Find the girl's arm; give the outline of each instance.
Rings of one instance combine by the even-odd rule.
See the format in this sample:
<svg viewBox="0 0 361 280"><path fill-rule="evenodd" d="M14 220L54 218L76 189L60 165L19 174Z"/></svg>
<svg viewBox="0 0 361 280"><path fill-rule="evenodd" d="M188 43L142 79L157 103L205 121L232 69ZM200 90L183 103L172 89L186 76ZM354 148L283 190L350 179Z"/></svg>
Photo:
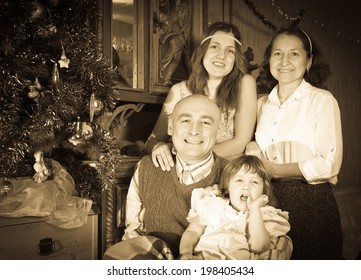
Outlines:
<svg viewBox="0 0 361 280"><path fill-rule="evenodd" d="M262 252L270 248L270 234L266 229L260 207L264 206L268 201L268 197L265 195L263 195L257 199L252 201L251 197L248 197L247 202L249 211L248 232L248 239L251 251L256 252Z"/></svg>
<svg viewBox="0 0 361 280"><path fill-rule="evenodd" d="M166 98L159 116L151 134L145 144L144 152L152 156L152 161L156 167L161 167L163 171L167 170L169 171L174 164L172 157L171 148L171 143L167 143L170 137L167 132L168 126L168 119L169 115L173 113L174 106L181 98L180 94L181 90L181 82L172 86Z"/></svg>
<svg viewBox="0 0 361 280"><path fill-rule="evenodd" d="M199 217L197 216L196 218L192 219L192 220L187 228L184 232L181 239L180 244L180 259L187 260L193 255L193 253L194 249L198 242L201 236L204 232L206 226L202 225L199 221Z"/></svg>
<svg viewBox="0 0 361 280"><path fill-rule="evenodd" d="M234 120L234 125L235 133L234 138L217 144L213 149L215 153L224 158L229 159L241 155L244 151L247 143L249 143L253 138L256 121L257 111L257 96L256 83L253 77L247 74L241 79L239 87L239 104L237 105Z"/></svg>

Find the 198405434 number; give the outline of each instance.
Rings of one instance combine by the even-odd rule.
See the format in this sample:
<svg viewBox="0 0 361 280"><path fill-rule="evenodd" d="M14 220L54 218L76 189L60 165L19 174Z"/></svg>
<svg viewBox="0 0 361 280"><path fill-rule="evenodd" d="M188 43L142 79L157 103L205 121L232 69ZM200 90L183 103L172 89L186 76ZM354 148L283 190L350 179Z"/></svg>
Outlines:
<svg viewBox="0 0 361 280"><path fill-rule="evenodd" d="M254 270L253 267L201 267L201 275L252 275L254 274Z"/></svg>

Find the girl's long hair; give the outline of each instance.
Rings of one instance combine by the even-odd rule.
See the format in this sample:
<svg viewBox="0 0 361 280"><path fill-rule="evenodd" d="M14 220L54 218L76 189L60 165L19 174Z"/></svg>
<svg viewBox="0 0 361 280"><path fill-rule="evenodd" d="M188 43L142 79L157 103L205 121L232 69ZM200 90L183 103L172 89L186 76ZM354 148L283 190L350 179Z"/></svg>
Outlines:
<svg viewBox="0 0 361 280"><path fill-rule="evenodd" d="M243 75L249 72L249 63L243 53L240 45L236 43L235 46L235 64L231 72L225 77L222 80L216 91L216 101L218 106L223 110L234 109L238 103L239 93L238 95L239 87L239 82ZM191 59L192 71L188 80L187 81L187 86L190 91L195 94L201 94L206 95L205 90L209 76L203 65L203 59L211 41L210 39L202 43L193 54ZM240 31L236 26L230 23L221 22L217 22L210 25L205 32L204 38L213 35L216 31L231 32L236 39L242 42Z"/></svg>

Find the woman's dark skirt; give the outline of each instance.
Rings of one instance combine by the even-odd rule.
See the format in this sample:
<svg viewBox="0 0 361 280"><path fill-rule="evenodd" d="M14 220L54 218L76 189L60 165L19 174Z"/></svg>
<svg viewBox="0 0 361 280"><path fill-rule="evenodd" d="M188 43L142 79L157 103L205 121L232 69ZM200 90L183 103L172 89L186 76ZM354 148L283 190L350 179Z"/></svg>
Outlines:
<svg viewBox="0 0 361 280"><path fill-rule="evenodd" d="M274 193L277 199L278 204L278 208L289 212L289 220L291 227L289 235L293 242L294 250L293 249L292 259L305 260L311 260L342 259L342 231L340 217L336 200L335 199L331 185L327 183L312 185L299 180L273 180L272 182Z"/></svg>

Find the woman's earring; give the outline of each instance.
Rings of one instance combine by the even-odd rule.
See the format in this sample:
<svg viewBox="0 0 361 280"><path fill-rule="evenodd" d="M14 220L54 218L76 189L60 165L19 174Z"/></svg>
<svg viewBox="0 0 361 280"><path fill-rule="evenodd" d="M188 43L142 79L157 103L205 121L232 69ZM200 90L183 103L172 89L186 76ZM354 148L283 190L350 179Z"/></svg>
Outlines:
<svg viewBox="0 0 361 280"><path fill-rule="evenodd" d="M309 73L309 68L306 68L306 71L308 75Z"/></svg>

